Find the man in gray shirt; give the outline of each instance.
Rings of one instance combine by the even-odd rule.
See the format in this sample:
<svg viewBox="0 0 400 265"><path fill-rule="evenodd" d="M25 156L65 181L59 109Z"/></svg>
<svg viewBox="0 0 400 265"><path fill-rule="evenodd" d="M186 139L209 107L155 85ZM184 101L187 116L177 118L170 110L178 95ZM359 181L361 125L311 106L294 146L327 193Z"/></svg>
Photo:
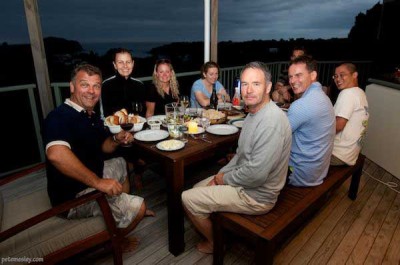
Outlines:
<svg viewBox="0 0 400 265"><path fill-rule="evenodd" d="M272 86L271 79L271 74L265 65L260 62L252 62L245 66L241 74L241 92L249 113L244 122L238 143L237 151L233 159L216 174L196 184L193 188L182 193L183 206L188 216L198 230L205 236L206 240L197 244L197 249L204 253L212 253L213 249L212 223L210 219L210 213L222 211L249 214L263 214L272 209L276 202L279 194L284 185L286 180L291 143L291 133L290 125L285 113L270 100L269 94Z"/></svg>

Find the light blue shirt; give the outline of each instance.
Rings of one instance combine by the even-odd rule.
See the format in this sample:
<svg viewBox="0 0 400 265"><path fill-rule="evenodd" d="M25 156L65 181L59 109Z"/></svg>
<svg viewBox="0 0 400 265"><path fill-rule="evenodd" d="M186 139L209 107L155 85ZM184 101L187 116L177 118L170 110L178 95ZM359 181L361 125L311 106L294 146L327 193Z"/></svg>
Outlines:
<svg viewBox="0 0 400 265"><path fill-rule="evenodd" d="M195 92L199 91L200 92L207 96L207 98L210 98L211 97L211 93L207 90L203 82L202 83L202 79L197 79L193 84L191 89L190 102L190 107L195 108L202 108L202 107L197 100L195 94ZM221 89L223 89L223 86L217 79L216 84L216 92L219 93L220 93Z"/></svg>
<svg viewBox="0 0 400 265"><path fill-rule="evenodd" d="M292 142L289 166L293 167L293 171L289 177L289 183L296 186L314 186L322 183L328 172L335 134L335 116L333 107L330 100L323 91L320 83L314 82L304 93L302 97L293 102L290 107L288 112L288 116L292 131Z"/></svg>

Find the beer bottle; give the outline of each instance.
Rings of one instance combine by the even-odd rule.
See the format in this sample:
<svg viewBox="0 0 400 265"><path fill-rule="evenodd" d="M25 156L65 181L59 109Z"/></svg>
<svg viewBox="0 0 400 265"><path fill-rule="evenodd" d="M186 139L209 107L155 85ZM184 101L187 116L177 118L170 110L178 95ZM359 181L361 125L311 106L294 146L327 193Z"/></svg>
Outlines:
<svg viewBox="0 0 400 265"><path fill-rule="evenodd" d="M216 84L213 84L213 88L212 93L210 99L210 108L213 108L217 110L218 106L218 99L216 91Z"/></svg>

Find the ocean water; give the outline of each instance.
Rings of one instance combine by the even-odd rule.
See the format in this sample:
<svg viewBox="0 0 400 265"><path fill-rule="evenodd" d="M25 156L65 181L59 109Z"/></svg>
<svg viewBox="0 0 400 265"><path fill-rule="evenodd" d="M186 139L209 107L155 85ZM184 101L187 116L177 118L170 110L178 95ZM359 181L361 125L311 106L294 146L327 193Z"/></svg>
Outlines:
<svg viewBox="0 0 400 265"><path fill-rule="evenodd" d="M82 43L82 46L85 51L92 51L96 53L101 56L105 54L109 50L115 48L125 48L131 50L134 58L144 58L150 56L150 49L155 48L169 43L167 42L129 42L125 43L119 42L105 42L101 43Z"/></svg>

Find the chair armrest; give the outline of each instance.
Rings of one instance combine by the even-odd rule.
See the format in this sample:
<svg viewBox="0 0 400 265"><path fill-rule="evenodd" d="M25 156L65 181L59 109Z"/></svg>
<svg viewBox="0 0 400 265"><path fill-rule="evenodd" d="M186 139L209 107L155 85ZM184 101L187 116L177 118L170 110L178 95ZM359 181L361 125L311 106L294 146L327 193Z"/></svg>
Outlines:
<svg viewBox="0 0 400 265"><path fill-rule="evenodd" d="M116 227L115 222L111 213L111 210L105 197L105 194L96 190L82 196L66 202L56 206L48 210L18 224L0 233L0 243L7 239L37 224L50 218L60 214L80 205L88 202L93 200L97 200L104 216L105 222L109 232L112 234L116 234Z"/></svg>

